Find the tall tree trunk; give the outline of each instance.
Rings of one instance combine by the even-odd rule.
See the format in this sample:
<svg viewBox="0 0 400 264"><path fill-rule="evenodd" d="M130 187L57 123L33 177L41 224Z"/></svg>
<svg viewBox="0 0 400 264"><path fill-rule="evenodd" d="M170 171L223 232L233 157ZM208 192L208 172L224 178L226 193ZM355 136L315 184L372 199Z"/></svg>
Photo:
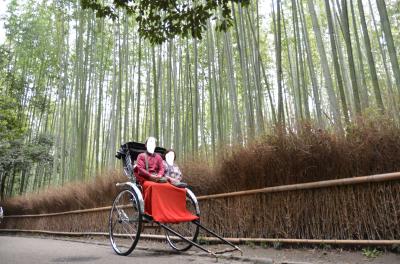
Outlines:
<svg viewBox="0 0 400 264"><path fill-rule="evenodd" d="M355 66L353 58L353 54L351 41L349 24L347 6L347 0L342 0L342 13L341 11L342 19L343 33L347 51L349 67L352 87L354 101L356 113L360 115L361 113L361 106L359 92L359 88L357 82L355 70Z"/></svg>
<svg viewBox="0 0 400 264"><path fill-rule="evenodd" d="M215 59L214 48L213 31L209 30L207 37L207 66L208 74L210 77L208 84L209 102L210 128L211 126L211 142L213 157L213 161L215 160L216 142L216 127L215 123L216 123L215 111L214 90L216 89L217 85L215 65L214 57ZM210 27L211 23L208 20L208 26Z"/></svg>
<svg viewBox="0 0 400 264"><path fill-rule="evenodd" d="M353 33L356 44L356 48L358 56L358 62L359 66L357 70L358 74L358 78L359 92L361 100L361 108L363 109L369 107L369 103L368 88L366 81L366 78L364 69L364 65L363 54L362 54L357 25L358 23L354 10L354 5L352 1L350 1L351 14L354 34Z"/></svg>
<svg viewBox="0 0 400 264"><path fill-rule="evenodd" d="M372 52L372 49L369 36L368 29L365 18L364 10L363 5L361 0L357 0L361 23L362 29L365 48L366 53L368 61L369 68L373 86L375 98L377 105L383 114L384 110L384 107L382 98L379 85L378 79L376 71L375 63Z"/></svg>
<svg viewBox="0 0 400 264"><path fill-rule="evenodd" d="M137 90L136 117L135 134L135 138L138 142L140 140L139 131L139 123L140 109L141 89L141 78L142 72L141 74L142 51L142 39L139 35L139 40L138 49L139 47L138 56L138 75L137 86Z"/></svg>
<svg viewBox="0 0 400 264"><path fill-rule="evenodd" d="M349 123L348 109L346 101L346 98L343 86L343 81L342 76L340 71L339 60L338 58L336 45L335 41L336 35L333 24L331 9L329 2L331 0L325 0L325 5L327 17L328 27L329 29L330 41L332 53L332 58L334 66L335 73L338 87L344 115L345 121L347 123Z"/></svg>
<svg viewBox="0 0 400 264"><path fill-rule="evenodd" d="M275 45L276 49L276 61L277 65L276 69L278 89L278 124L284 128L285 122L284 110L283 99L282 76L282 56L281 52L282 48L281 41L281 5L280 0L277 0L277 21L276 19L277 28L275 33L276 35L276 41Z"/></svg>
<svg viewBox="0 0 400 264"><path fill-rule="evenodd" d="M315 69L311 51L310 44L309 36L307 26L305 20L305 18L303 6L300 1L299 5L300 7L300 19L304 33L303 32L304 37L304 41L307 58L309 72L312 85L313 94L316 111L318 123L320 127L324 127L322 116L322 112L320 99L319 90L317 79L315 73Z"/></svg>
<svg viewBox="0 0 400 264"><path fill-rule="evenodd" d="M236 34L237 48L238 46L240 64L242 81L242 88L243 92L242 99L244 103L246 115L246 119L247 135L249 138L253 138L255 133L255 126L254 122L252 102L253 100L251 92L249 73L247 65L247 46L245 40L245 31L243 23L242 8L240 4L238 6L238 14L239 12L238 18L234 9L234 5L232 6L233 10L235 30Z"/></svg>
<svg viewBox="0 0 400 264"><path fill-rule="evenodd" d="M382 62L385 72L386 78L387 93L388 91L389 96L388 96L391 103L389 105L392 110L393 116L395 116L395 120L400 121L400 114L398 110L395 93L393 90L393 88L391 76L388 65L387 66L386 54L382 44L381 41L383 38L381 34L382 32L377 30L377 25L375 17L373 13L373 9L371 4L371 0L368 0L369 7L370 9L375 32L377 36L377 40L382 58Z"/></svg>
<svg viewBox="0 0 400 264"><path fill-rule="evenodd" d="M317 17L314 6L313 0L308 0L308 4L309 10L311 16L313 28L316 39L318 52L319 54L326 87L330 104L330 109L334 119L334 125L337 131L341 134L343 133L342 124L338 108L335 94L333 88L333 84L329 68L329 66L323 42Z"/></svg>
<svg viewBox="0 0 400 264"><path fill-rule="evenodd" d="M198 89L199 91L198 80L198 46L196 38L195 37L193 41L194 51L194 82L193 86L194 96L192 106L193 104L192 113L193 118L192 123L192 130L193 152L196 156L197 155L198 149L198 132L199 124L198 120L199 104L199 94Z"/></svg>
<svg viewBox="0 0 400 264"><path fill-rule="evenodd" d="M230 99L232 106L231 112L233 123L233 135L236 143L241 145L242 141L242 134L240 124L240 120L238 104L235 79L234 76L234 70L233 68L234 64L232 52L231 47L232 47L230 39L231 37L229 31L224 34L225 51L226 49L228 63L229 87L229 91Z"/></svg>
<svg viewBox="0 0 400 264"><path fill-rule="evenodd" d="M159 93L158 85L158 81L156 69L156 68L155 48L153 44L152 49L152 68L153 80L153 84L154 92L153 90L154 96L154 116L154 122L152 126L153 126L153 136L157 138L158 140L159 136L159 115L158 111L159 103L158 99Z"/></svg>
<svg viewBox="0 0 400 264"><path fill-rule="evenodd" d="M293 17L294 27L296 35L297 53L299 66L299 74L300 74L299 78L301 99L301 103L303 104L304 108L304 112L306 119L310 120L310 113L308 101L308 96L307 87L305 83L305 75L304 66L303 55L304 53L302 49L301 41L299 24L298 19L298 11L297 2L296 0L292 0Z"/></svg>
<svg viewBox="0 0 400 264"><path fill-rule="evenodd" d="M399 93L399 98L400 96L400 70L393 38L390 24L386 8L386 5L384 0L376 0L377 5L380 17L382 29L384 33L387 46L394 76L395 78L397 88Z"/></svg>

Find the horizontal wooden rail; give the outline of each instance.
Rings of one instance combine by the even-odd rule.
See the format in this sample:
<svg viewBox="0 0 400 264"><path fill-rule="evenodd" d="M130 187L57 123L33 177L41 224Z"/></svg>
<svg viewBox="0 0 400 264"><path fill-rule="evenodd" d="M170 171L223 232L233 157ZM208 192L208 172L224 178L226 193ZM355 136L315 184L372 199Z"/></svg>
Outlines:
<svg viewBox="0 0 400 264"><path fill-rule="evenodd" d="M292 191L313 189L333 187L344 186L367 183L383 182L386 181L400 180L400 172L395 172L393 173L379 174L375 175L356 177L314 182L286 185L249 190L218 194L209 195L201 196L197 197L198 200L206 200L239 196L252 195L252 194L267 193L283 192ZM4 218L44 217L57 216L61 215L86 213L104 211L110 210L112 206L107 206L105 207L77 210L63 212L53 213L38 214L24 215L5 215Z"/></svg>
<svg viewBox="0 0 400 264"><path fill-rule="evenodd" d="M69 211L54 213L35 214L25 215L5 215L4 218L26 218L43 217L58 216L62 215L75 214L87 213L94 212L102 211L106 211L111 209L111 206L107 206L105 207L93 208L89 209L85 209Z"/></svg>
<svg viewBox="0 0 400 264"><path fill-rule="evenodd" d="M240 191L227 193L218 194L202 196L197 197L198 200L204 200L222 198L255 194L262 193L269 193L302 190L322 188L333 187L348 185L352 185L366 183L382 182L385 181L400 180L400 172L393 172L395 173L378 174L376 175L366 176L347 178L331 180L306 183L269 187L244 191Z"/></svg>
<svg viewBox="0 0 400 264"><path fill-rule="evenodd" d="M273 243L296 244L325 244L348 245L378 245L385 246L400 245L400 240L340 240L318 239L298 239L276 238L223 238L232 243L238 244L242 244L251 242L256 243ZM5 229L0 229L0 233L21 233L44 234L52 235L71 236L108 236L110 233L102 232L61 232L57 231L35 230L6 229ZM141 237L144 238L158 240L165 240L165 236L161 235L141 234ZM219 240L213 237L202 237L198 240L206 242L218 242ZM170 237L173 239L175 237Z"/></svg>

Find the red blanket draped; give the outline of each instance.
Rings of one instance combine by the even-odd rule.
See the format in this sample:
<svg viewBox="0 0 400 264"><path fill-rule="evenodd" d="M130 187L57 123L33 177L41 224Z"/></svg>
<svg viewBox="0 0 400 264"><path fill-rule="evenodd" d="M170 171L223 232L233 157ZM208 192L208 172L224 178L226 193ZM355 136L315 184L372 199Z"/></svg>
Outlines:
<svg viewBox="0 0 400 264"><path fill-rule="evenodd" d="M192 214L187 210L186 205L186 189L176 187L168 183L157 183L150 181L144 181L142 185L143 187L145 207L145 213L151 215L155 221L163 223L175 223L192 221L198 219L198 217Z"/></svg>

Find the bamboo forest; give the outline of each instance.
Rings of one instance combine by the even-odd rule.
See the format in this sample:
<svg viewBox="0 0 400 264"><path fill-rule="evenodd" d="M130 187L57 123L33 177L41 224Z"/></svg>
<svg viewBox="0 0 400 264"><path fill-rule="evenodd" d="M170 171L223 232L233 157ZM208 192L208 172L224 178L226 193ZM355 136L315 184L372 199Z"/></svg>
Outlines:
<svg viewBox="0 0 400 264"><path fill-rule="evenodd" d="M278 129L295 134L306 124L343 136L358 119L366 116L379 122L384 118L398 127L400 120L400 50L400 0L303 0L197 1L91 1L57 0L40 1L26 0L7 0L0 21L4 28L4 35L0 42L0 181L2 199L76 181L86 181L111 168L120 168L114 154L122 143L130 141L144 142L148 136L155 136L158 146L175 149L180 163L198 157L212 164L219 158L221 149L234 146L244 146ZM183 27L155 23L167 15L171 7L156 6L164 2L192 12L187 16L170 15ZM139 8L131 8L134 2L153 10L146 13Z"/></svg>

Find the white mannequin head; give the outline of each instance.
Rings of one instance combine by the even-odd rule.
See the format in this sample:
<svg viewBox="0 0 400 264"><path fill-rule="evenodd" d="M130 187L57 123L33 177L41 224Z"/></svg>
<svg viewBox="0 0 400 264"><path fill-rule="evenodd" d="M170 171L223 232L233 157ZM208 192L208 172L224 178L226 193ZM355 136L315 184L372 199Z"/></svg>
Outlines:
<svg viewBox="0 0 400 264"><path fill-rule="evenodd" d="M165 156L166 161L169 166L172 166L174 163L175 158L175 154L174 151L169 151Z"/></svg>
<svg viewBox="0 0 400 264"><path fill-rule="evenodd" d="M146 148L148 153L153 154L155 150L156 146L156 139L153 137L149 137L146 141Z"/></svg>

